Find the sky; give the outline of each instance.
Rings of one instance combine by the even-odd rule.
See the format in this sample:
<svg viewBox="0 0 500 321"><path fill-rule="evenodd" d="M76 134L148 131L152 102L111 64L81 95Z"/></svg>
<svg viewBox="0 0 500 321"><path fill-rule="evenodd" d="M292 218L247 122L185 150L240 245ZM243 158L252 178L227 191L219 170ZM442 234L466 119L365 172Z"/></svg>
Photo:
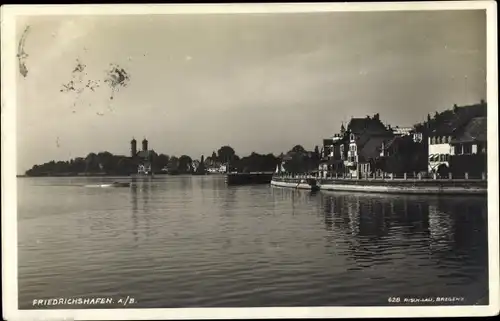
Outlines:
<svg viewBox="0 0 500 321"><path fill-rule="evenodd" d="M324 12L312 13L95 16L26 16L17 20L17 38L29 26L24 46L28 75L17 74L17 145L18 173L50 160L67 160L93 152L108 151L114 154L130 155L130 139L148 139L150 148L168 155L188 155L195 159L208 156L223 145L231 145L240 157L255 152L280 154L299 144L310 150L338 131L342 122L348 122L351 117L363 117L379 113L382 121L393 126L410 126L425 119L427 114L486 99L486 18L484 9L452 11L362 12ZM112 63L118 65L130 75L125 87L119 85L111 100L111 87L104 81ZM93 90L86 88L80 93L61 91L62 86L72 80L78 61L85 66L77 83L85 85L90 80L101 84Z"/></svg>

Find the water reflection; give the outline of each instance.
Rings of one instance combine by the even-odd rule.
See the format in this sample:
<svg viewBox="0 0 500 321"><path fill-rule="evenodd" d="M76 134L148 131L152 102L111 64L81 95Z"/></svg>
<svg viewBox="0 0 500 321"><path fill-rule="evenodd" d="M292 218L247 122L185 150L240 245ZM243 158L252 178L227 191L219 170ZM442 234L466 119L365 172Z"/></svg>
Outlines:
<svg viewBox="0 0 500 321"><path fill-rule="evenodd" d="M346 240L350 247L350 255L355 259L367 251L380 254L382 249L376 245L386 246L385 253L391 253L394 248L403 244L419 249L420 253L424 250L436 260L452 260L463 256L471 260L480 260L487 266L487 199L483 197L430 197L350 194L342 193L332 193L321 196L325 228L329 231L338 231Z"/></svg>
<svg viewBox="0 0 500 321"><path fill-rule="evenodd" d="M192 178L171 176L150 181L140 177L133 179L131 188L89 189L59 187L49 188L30 186L23 189L25 206L19 211L19 261L20 307L31 308L32 299L60 296L78 296L88 293L106 295L125 291L134 296L144 296L136 308L194 307L293 306L322 306L387 305L387 296L398 295L412 297L434 295L467 297L465 304L474 304L478 298L484 298L488 287L486 198L456 198L378 195L368 194L311 192L258 186L226 187L223 175L216 177L193 177L194 182L181 182ZM60 199L72 201L57 204L53 203L54 192L60 193Z"/></svg>
<svg viewBox="0 0 500 321"><path fill-rule="evenodd" d="M143 213L145 220L146 228L145 226L145 231L146 237L149 237L150 233L150 205L149 207L152 186L154 186L154 181L150 178L143 182L143 197L144 201L143 206Z"/></svg>
<svg viewBox="0 0 500 321"><path fill-rule="evenodd" d="M222 216L230 216L235 206L238 191L242 188L240 186L236 186L234 187L229 187L225 190L223 195L222 198L223 198L220 204L223 211L221 211Z"/></svg>
<svg viewBox="0 0 500 321"><path fill-rule="evenodd" d="M132 206L131 205L132 211L132 220L133 226L132 231L134 238L134 240L137 244L138 240L138 236L137 229L138 221L137 217L138 213L138 199L137 192L138 188L137 183L137 179L136 177L132 177L131 185L130 189Z"/></svg>
<svg viewBox="0 0 500 321"><path fill-rule="evenodd" d="M192 189L193 184L192 183L192 176L179 176L180 180L179 179L182 191L183 190L188 190Z"/></svg>
<svg viewBox="0 0 500 321"><path fill-rule="evenodd" d="M290 208L290 213L293 217L296 211L305 210L315 209L319 209L318 200L323 197L322 193L298 189L285 188L275 187L271 187L270 190L271 196L274 201L274 206L275 208L280 205L284 206L285 204L289 204Z"/></svg>
<svg viewBox="0 0 500 321"><path fill-rule="evenodd" d="M139 226L139 222L144 222L145 226L144 228L146 237L150 237L150 217L151 215L150 210L151 208L150 203L152 194L154 193L158 186L152 177L147 177L141 178L133 177L131 179L130 193L132 224L133 224L132 233L134 237L134 240L137 244L139 236L138 234Z"/></svg>
<svg viewBox="0 0 500 321"><path fill-rule="evenodd" d="M206 176L198 176L195 178L199 178L197 180L199 184L199 189L200 187L201 191L205 191L206 187L207 187L206 180Z"/></svg>

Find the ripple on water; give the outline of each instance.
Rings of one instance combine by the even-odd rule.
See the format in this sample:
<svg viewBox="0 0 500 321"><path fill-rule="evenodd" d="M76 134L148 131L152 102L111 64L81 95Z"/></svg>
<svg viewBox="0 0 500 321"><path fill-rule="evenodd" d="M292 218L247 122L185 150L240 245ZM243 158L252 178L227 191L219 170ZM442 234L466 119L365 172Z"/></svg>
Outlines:
<svg viewBox="0 0 500 321"><path fill-rule="evenodd" d="M69 185L64 179L19 179L18 243L19 269L19 303L21 308L29 308L33 298L85 295L132 295L140 302L137 307L291 306L328 305L346 306L387 304L386 298L396 293L409 296L473 294L475 301L488 289L486 216L479 216L470 209L485 211L486 203L481 197L461 200L471 206L461 206L458 216L455 198L399 197L336 193L311 195L306 192L257 186L227 188L222 177L171 177L140 183L136 189L75 189L71 184L98 182L99 178L74 178Z"/></svg>

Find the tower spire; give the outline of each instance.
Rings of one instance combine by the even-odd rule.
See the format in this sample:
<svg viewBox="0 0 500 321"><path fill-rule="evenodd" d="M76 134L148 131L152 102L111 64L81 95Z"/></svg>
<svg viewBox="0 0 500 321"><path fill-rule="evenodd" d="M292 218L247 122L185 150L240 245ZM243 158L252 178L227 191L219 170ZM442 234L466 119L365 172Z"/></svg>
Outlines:
<svg viewBox="0 0 500 321"><path fill-rule="evenodd" d="M137 153L137 142L134 137L133 137L131 141L131 157L135 157L135 156Z"/></svg>

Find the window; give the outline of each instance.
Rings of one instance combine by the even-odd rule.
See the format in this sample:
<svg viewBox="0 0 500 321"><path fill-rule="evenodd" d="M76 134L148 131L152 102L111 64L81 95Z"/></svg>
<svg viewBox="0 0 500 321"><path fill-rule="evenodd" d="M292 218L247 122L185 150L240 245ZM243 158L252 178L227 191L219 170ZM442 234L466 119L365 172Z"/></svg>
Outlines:
<svg viewBox="0 0 500 321"><path fill-rule="evenodd" d="M463 154L471 154L472 152L472 148L471 144L464 144L463 149Z"/></svg>
<svg viewBox="0 0 500 321"><path fill-rule="evenodd" d="M445 136L443 137L442 138L442 143L447 143L447 137Z"/></svg>
<svg viewBox="0 0 500 321"><path fill-rule="evenodd" d="M355 138L354 134L351 134L350 136L350 140L353 141L355 140Z"/></svg>
<svg viewBox="0 0 500 321"><path fill-rule="evenodd" d="M435 144L435 137L431 137L430 140L430 144L432 144L430 145Z"/></svg>

